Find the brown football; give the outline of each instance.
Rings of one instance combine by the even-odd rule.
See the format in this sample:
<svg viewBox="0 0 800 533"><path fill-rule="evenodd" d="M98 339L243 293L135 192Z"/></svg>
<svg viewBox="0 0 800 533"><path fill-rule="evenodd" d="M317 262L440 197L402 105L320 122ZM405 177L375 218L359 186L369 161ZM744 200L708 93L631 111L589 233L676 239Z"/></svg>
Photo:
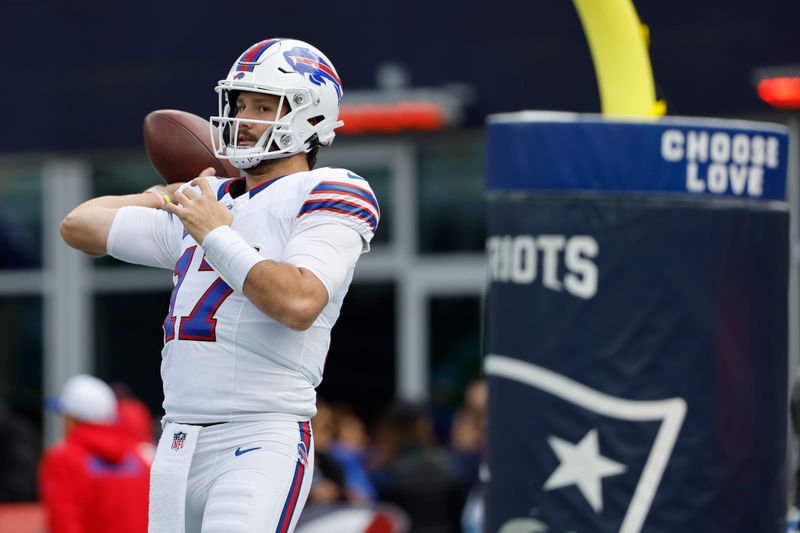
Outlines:
<svg viewBox="0 0 800 533"><path fill-rule="evenodd" d="M225 160L220 160L215 157L211 141L211 132L208 120L184 111L166 109L151 112L145 118L143 127L145 150L152 165L159 175L168 183L189 181L198 176L200 172L209 167L215 167L217 177L239 177L241 172Z"/></svg>

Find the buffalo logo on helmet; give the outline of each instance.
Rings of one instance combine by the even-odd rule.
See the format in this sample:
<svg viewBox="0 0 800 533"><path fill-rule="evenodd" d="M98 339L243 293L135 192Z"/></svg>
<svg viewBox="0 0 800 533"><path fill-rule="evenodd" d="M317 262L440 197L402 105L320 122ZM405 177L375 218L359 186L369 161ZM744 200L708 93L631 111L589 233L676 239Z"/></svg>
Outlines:
<svg viewBox="0 0 800 533"><path fill-rule="evenodd" d="M177 451L183 448L187 434L184 432L178 432L173 435L173 439L171 449Z"/></svg>
<svg viewBox="0 0 800 533"><path fill-rule="evenodd" d="M238 72L235 76L234 74L234 79L238 79L236 80L242 79L245 75L245 73L243 72Z"/></svg>
<svg viewBox="0 0 800 533"><path fill-rule="evenodd" d="M329 80L333 85L341 102L342 94L341 81L331 66L322 58L307 48L299 47L295 47L284 53L284 57L291 67L297 72L307 77L313 83L320 86L326 84Z"/></svg>

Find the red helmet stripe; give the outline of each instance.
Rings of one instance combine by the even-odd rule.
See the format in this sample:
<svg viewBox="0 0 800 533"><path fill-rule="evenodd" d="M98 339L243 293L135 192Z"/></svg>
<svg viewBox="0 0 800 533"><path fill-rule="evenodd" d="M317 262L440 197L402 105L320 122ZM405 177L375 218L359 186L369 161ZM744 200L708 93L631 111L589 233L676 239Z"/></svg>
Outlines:
<svg viewBox="0 0 800 533"><path fill-rule="evenodd" d="M252 71L254 66L255 65L246 65L243 63L252 63L257 61L263 53L266 50L273 44L279 41L281 39L268 39L255 44L248 49L240 58L238 63L237 71Z"/></svg>

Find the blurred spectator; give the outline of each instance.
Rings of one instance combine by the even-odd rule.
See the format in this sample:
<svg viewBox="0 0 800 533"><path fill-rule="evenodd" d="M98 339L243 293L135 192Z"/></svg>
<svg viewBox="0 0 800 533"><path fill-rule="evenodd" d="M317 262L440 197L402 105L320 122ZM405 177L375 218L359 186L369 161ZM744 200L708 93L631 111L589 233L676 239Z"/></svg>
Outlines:
<svg viewBox="0 0 800 533"><path fill-rule="evenodd" d="M4 404L0 402L0 503L29 502L36 500L36 468L39 447L38 436L31 426L23 419L17 416Z"/></svg>
<svg viewBox="0 0 800 533"><path fill-rule="evenodd" d="M449 533L459 531L460 513L465 499L449 454L444 450L433 445L432 424L419 408L410 404L400 403L391 407L379 424L377 440L379 446L381 463L374 477L380 500L395 503L407 512L411 520L411 531L415 533Z"/></svg>
<svg viewBox="0 0 800 533"><path fill-rule="evenodd" d="M355 503L374 502L377 497L377 492L370 478L365 465L369 442L364 423L350 408L343 406L337 406L335 410L336 439L329 448L329 455L343 468L347 490L348 499Z"/></svg>
<svg viewBox="0 0 800 533"><path fill-rule="evenodd" d="M152 464L155 455L156 447L153 428L153 419L150 411L144 402L133 396L127 386L122 383L115 383L111 385L117 400L117 422L131 437L137 444L138 451L148 465Z"/></svg>
<svg viewBox="0 0 800 533"><path fill-rule="evenodd" d="M462 514L461 519L462 533L483 533L484 529L485 502L485 484L483 483L472 488L467 497Z"/></svg>
<svg viewBox="0 0 800 533"><path fill-rule="evenodd" d="M319 504L328 504L346 501L346 488L343 468L329 454L329 450L336 436L336 428L333 410L325 401L317 400L317 414L312 418L311 423L314 445L314 469L311 488L308 499L308 505Z"/></svg>
<svg viewBox="0 0 800 533"><path fill-rule="evenodd" d="M117 402L110 387L100 380L89 375L77 375L66 382L59 397L50 403L50 407L61 413L64 419L66 437L64 441L45 452L40 471L40 491L48 516L49 533L143 533L147 531L148 494L149 488L149 466L138 453L136 440L127 427L119 423L117 417Z"/></svg>
<svg viewBox="0 0 800 533"><path fill-rule="evenodd" d="M486 405L488 397L486 383L481 379L470 384L465 392L464 404L455 414L451 428L450 445L451 453L461 481L467 490L479 483L479 467L486 444L486 430L485 425Z"/></svg>
<svg viewBox="0 0 800 533"><path fill-rule="evenodd" d="M483 378L478 380L471 382L466 389L464 397L464 406L468 409L481 414L485 414L488 403L488 387L486 382Z"/></svg>
<svg viewBox="0 0 800 533"><path fill-rule="evenodd" d="M381 504L366 506L343 504L333 504L329 505L317 505L306 508L300 517L295 533L408 533L410 529L408 517L405 512L395 506L388 504Z"/></svg>
<svg viewBox="0 0 800 533"><path fill-rule="evenodd" d="M788 533L795 533L800 532L800 511L797 507L791 506L787 512L786 521L786 527L785 531Z"/></svg>
<svg viewBox="0 0 800 533"><path fill-rule="evenodd" d="M452 457L457 466L460 480L468 494L461 517L462 533L481 533L483 529L485 481L488 477L486 471L481 472L481 467L486 447L486 412L488 401L488 386L483 379L472 382L467 388L464 397L464 405L455 413L451 434L450 445Z"/></svg>
<svg viewBox="0 0 800 533"><path fill-rule="evenodd" d="M339 407L335 410L325 400L317 399L317 413L311 422L314 441L315 464L313 478L307 505L299 520L296 531L300 533L407 533L409 520L402 510L391 505L373 504L369 500L370 490L374 490L363 463L369 441L363 422L347 407Z"/></svg>
<svg viewBox="0 0 800 533"><path fill-rule="evenodd" d="M126 384L117 382L110 385L117 401L117 410L119 423L127 428L133 438L138 442L154 442L153 420L150 412L145 403L134 396Z"/></svg>
<svg viewBox="0 0 800 533"><path fill-rule="evenodd" d="M450 450L459 479L467 489L478 483L479 466L483 455L484 445L484 438L483 419L473 412L466 409L459 409L454 417L451 434Z"/></svg>

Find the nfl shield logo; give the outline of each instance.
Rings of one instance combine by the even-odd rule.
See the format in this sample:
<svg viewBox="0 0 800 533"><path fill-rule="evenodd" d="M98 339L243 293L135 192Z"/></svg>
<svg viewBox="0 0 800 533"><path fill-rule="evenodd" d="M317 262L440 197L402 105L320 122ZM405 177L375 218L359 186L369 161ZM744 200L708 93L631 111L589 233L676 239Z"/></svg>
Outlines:
<svg viewBox="0 0 800 533"><path fill-rule="evenodd" d="M179 432L174 434L171 449L177 451L183 448L184 443L186 438L186 432Z"/></svg>

